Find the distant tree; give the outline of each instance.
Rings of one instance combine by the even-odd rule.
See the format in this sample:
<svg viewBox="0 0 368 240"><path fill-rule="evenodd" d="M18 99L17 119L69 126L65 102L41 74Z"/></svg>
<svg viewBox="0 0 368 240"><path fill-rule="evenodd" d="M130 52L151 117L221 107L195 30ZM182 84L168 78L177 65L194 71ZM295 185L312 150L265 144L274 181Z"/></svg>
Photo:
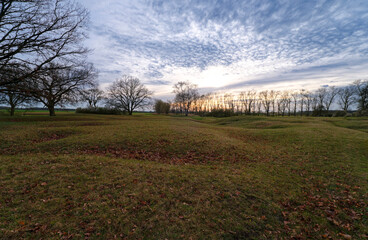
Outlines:
<svg viewBox="0 0 368 240"><path fill-rule="evenodd" d="M295 91L291 93L292 100L294 104L293 107L293 115L296 116L297 112L297 106L300 94L299 96L299 92Z"/></svg>
<svg viewBox="0 0 368 240"><path fill-rule="evenodd" d="M327 89L326 94L324 100L324 106L327 112L329 111L331 105L334 101L336 96L337 96L338 92L338 90L335 86L331 86Z"/></svg>
<svg viewBox="0 0 368 240"><path fill-rule="evenodd" d="M310 114L311 109L312 105L313 97L312 93L308 91L303 91L302 94L303 102L305 106L306 115L309 116Z"/></svg>
<svg viewBox="0 0 368 240"><path fill-rule="evenodd" d="M223 95L224 99L225 109L227 109L231 111L232 112L234 112L235 106L234 95L230 93L227 93Z"/></svg>
<svg viewBox="0 0 368 240"><path fill-rule="evenodd" d="M260 92L260 94L259 95L262 102L262 104L265 110L267 116L269 116L270 108L272 100L270 97L269 91L267 90Z"/></svg>
<svg viewBox="0 0 368 240"><path fill-rule="evenodd" d="M368 112L368 80L358 80L353 83L357 91L357 95L358 109L361 114L366 112L367 110Z"/></svg>
<svg viewBox="0 0 368 240"><path fill-rule="evenodd" d="M248 91L247 92L248 103L247 112L249 114L251 114L252 108L252 107L254 104L257 93L255 90L250 90Z"/></svg>
<svg viewBox="0 0 368 240"><path fill-rule="evenodd" d="M311 105L311 109L314 111L316 111L318 107L319 103L319 100L316 92L312 93L311 94L311 99L312 97Z"/></svg>
<svg viewBox="0 0 368 240"><path fill-rule="evenodd" d="M287 107L288 103L289 93L288 91L283 91L280 95L278 99L277 100L278 110L279 114L282 114L280 115L285 116L285 114Z"/></svg>
<svg viewBox="0 0 368 240"><path fill-rule="evenodd" d="M276 107L275 107L277 99L280 93L277 91L271 90L269 93L270 101L271 99L272 111L272 115L274 116L276 111Z"/></svg>
<svg viewBox="0 0 368 240"><path fill-rule="evenodd" d="M83 56L89 51L81 45L82 40L86 37L86 29L89 14L87 10L69 0L5 0L0 2L0 74L5 75L9 73L7 68L11 67L21 70L21 74L13 75L9 75L5 78L0 78L0 91L6 84L16 84L35 75L40 71L44 71L53 62L63 62L63 65L74 66L76 58Z"/></svg>
<svg viewBox="0 0 368 240"><path fill-rule="evenodd" d="M238 97L243 111L241 111L245 113L243 114L247 114L248 110L248 98L247 93L246 91L242 91L239 95Z"/></svg>
<svg viewBox="0 0 368 240"><path fill-rule="evenodd" d="M11 116L14 116L15 110L16 107L31 100L28 90L29 90L29 87L25 85L25 81L21 83L14 84L8 84L2 87L2 91L0 91L0 104L5 104L9 106L9 111ZM7 70L7 74L1 74L1 71L0 74L0 79L9 77L9 75L16 77L22 74L19 70L13 67L8 67Z"/></svg>
<svg viewBox="0 0 368 240"><path fill-rule="evenodd" d="M132 115L134 110L138 108L142 108L146 106L150 103L151 97L153 93L146 88L140 81L138 78L131 76L125 75L113 82L111 86L108 89L108 105L124 111L128 112L129 115Z"/></svg>
<svg viewBox="0 0 368 240"><path fill-rule="evenodd" d="M316 106L315 106L313 115L318 115L318 116L322 115L322 113L325 108L324 103L326 102L325 98L326 99L328 93L326 88L319 88L316 92Z"/></svg>
<svg viewBox="0 0 368 240"><path fill-rule="evenodd" d="M284 93L285 103L286 101L286 107L288 112L288 116L291 116L291 103L292 101L291 94L290 92L286 90Z"/></svg>
<svg viewBox="0 0 368 240"><path fill-rule="evenodd" d="M171 104L169 102L165 102L161 100L156 100L154 108L155 108L155 112L159 114L164 113L164 114L168 114L170 111Z"/></svg>
<svg viewBox="0 0 368 240"><path fill-rule="evenodd" d="M192 104L199 94L198 95L197 85L193 84L189 82L184 82L182 81L177 83L172 87L174 88L173 93L175 93L175 100L180 106L180 112L184 110L185 116L188 116L189 110L191 108Z"/></svg>
<svg viewBox="0 0 368 240"><path fill-rule="evenodd" d="M355 87L352 85L348 85L350 86L347 86L339 88L338 93L339 100L338 102L340 106L343 110L346 113L351 105L355 102L355 96L357 92Z"/></svg>
<svg viewBox="0 0 368 240"><path fill-rule="evenodd" d="M91 108L97 108L97 103L104 99L104 92L96 87L92 87L94 88L87 89L81 92L81 101L85 101L88 103L88 107Z"/></svg>
<svg viewBox="0 0 368 240"><path fill-rule="evenodd" d="M300 115L303 116L303 114L305 102L306 98L305 100L305 96L306 90L305 89L301 89L299 93L300 111Z"/></svg>
<svg viewBox="0 0 368 240"><path fill-rule="evenodd" d="M16 107L23 104L24 103L28 103L32 100L31 99L27 94L18 90L17 85L12 84L8 84L5 88L6 91L0 92L0 104L2 103L7 104L10 108L9 107L9 112L11 116L14 116Z"/></svg>
<svg viewBox="0 0 368 240"><path fill-rule="evenodd" d="M258 94L258 97L255 102L257 113L257 115L260 115L261 113L261 111L263 103L260 97L260 94Z"/></svg>
<svg viewBox="0 0 368 240"><path fill-rule="evenodd" d="M48 108L50 116L55 116L55 106L67 103L75 103L80 99L80 95L84 88L89 86L93 86L94 83L95 73L92 65L82 65L77 68L67 68L57 65L51 64L46 72L39 73L36 78L34 78L30 87L30 93L34 99L38 100Z"/></svg>

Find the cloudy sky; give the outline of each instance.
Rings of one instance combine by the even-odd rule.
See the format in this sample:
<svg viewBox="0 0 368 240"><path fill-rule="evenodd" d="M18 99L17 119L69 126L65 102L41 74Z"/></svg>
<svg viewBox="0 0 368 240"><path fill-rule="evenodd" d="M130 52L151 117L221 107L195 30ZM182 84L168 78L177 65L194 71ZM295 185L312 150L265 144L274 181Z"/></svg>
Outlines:
<svg viewBox="0 0 368 240"><path fill-rule="evenodd" d="M90 58L100 72L99 78L101 85L105 87L121 75L126 74L138 77L154 92L156 97L169 97L174 83L187 80L197 84L202 92L211 91L238 91L242 89L276 89L289 88L298 89L302 88L313 89L325 85L343 85L357 79L368 78L368 0L336 0L332 1L294 0L273 1L247 0L156 0L77 0L91 12L91 22L89 38L86 43L93 51Z"/></svg>

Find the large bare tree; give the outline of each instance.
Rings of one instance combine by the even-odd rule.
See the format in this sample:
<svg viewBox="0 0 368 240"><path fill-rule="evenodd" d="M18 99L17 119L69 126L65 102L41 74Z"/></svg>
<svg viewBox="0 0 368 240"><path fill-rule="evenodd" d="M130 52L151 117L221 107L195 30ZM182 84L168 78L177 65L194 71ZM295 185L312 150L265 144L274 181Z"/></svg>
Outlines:
<svg viewBox="0 0 368 240"><path fill-rule="evenodd" d="M86 36L86 27L89 15L86 9L71 1L67 0L3 0L0 4L0 72L3 76L8 73L7 69L10 67L22 70L22 74L15 77L11 75L0 79L0 88L8 84L16 84L47 68L53 62L57 62L61 65L72 67L77 63L79 64L79 57L86 54L89 51L81 45L82 41Z"/></svg>
<svg viewBox="0 0 368 240"><path fill-rule="evenodd" d="M347 86L339 88L338 93L339 100L338 102L340 106L343 110L346 113L351 105L355 102L355 96L357 92L355 87L352 85L348 85L350 86Z"/></svg>
<svg viewBox="0 0 368 240"><path fill-rule="evenodd" d="M96 74L92 65L88 64L77 67L67 68L54 64L50 64L47 71L39 72L30 85L30 93L32 97L42 103L48 108L50 116L55 116L55 106L64 104L77 102L80 98L80 93L87 87L92 86L96 83L94 81Z"/></svg>
<svg viewBox="0 0 368 240"><path fill-rule="evenodd" d="M132 115L134 110L138 108L142 108L148 105L150 102L153 92L149 91L140 81L138 78L126 75L125 75L113 82L111 86L108 89L108 98L109 96L108 105L109 105L118 109L128 112L129 115Z"/></svg>

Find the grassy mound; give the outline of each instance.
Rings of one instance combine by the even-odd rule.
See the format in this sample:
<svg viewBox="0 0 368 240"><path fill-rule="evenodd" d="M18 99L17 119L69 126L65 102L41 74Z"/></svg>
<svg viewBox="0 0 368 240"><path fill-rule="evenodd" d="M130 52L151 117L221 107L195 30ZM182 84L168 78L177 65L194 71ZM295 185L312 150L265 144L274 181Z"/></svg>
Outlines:
<svg viewBox="0 0 368 240"><path fill-rule="evenodd" d="M127 116L64 114L54 118L39 116L0 117L0 236L4 238L49 238L53 239L70 238L187 239L220 239L321 238L365 238L368 230L367 208L368 196L368 136L365 130L368 119L266 117L188 118L142 114Z"/></svg>

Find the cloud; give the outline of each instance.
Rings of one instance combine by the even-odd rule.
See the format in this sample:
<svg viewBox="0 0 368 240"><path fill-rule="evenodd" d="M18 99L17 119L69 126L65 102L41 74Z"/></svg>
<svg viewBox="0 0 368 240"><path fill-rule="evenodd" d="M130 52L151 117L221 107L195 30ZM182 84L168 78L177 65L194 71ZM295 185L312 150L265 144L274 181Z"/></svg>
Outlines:
<svg viewBox="0 0 368 240"><path fill-rule="evenodd" d="M90 38L86 44L95 50L90 59L100 71L100 82L106 85L122 74L130 74L139 77L160 96L168 95L172 92L171 85L177 81L190 80L203 89L211 90L222 89L237 91L243 88L303 87L308 88L315 88L333 81L336 85L368 76L368 48L368 1L347 1L242 1L210 0L154 1L144 0L128 1L110 0L101 2L96 0L80 0L91 12L92 24Z"/></svg>

